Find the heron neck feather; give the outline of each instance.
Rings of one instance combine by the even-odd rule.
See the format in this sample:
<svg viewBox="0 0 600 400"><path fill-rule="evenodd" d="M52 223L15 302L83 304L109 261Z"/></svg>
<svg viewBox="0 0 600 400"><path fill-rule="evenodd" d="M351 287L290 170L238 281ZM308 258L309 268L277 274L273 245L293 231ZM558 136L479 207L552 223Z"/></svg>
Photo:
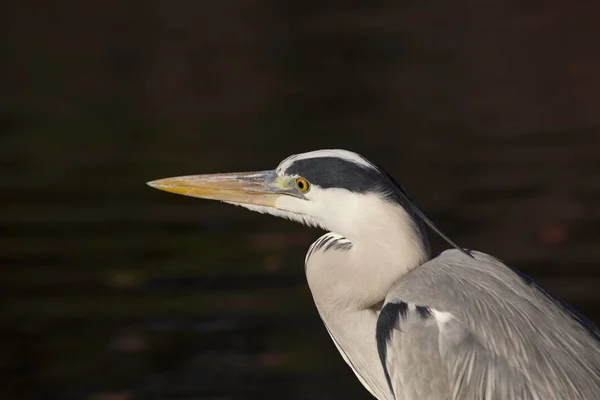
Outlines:
<svg viewBox="0 0 600 400"><path fill-rule="evenodd" d="M342 223L337 225L334 232L345 237L353 244L348 250L316 251L307 261L307 278L316 301L331 303L331 307L341 307L351 309L369 309L375 304L383 301L392 284L408 272L429 260L430 254L427 238L414 219L401 207L374 195L369 198L363 198L364 206L354 209L361 211L348 214Z"/></svg>

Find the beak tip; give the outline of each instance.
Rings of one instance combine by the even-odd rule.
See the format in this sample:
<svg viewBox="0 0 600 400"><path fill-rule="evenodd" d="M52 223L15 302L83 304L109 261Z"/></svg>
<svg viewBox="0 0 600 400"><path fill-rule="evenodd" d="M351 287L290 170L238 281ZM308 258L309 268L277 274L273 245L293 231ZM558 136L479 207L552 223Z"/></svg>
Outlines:
<svg viewBox="0 0 600 400"><path fill-rule="evenodd" d="M150 181L146 182L146 186L147 185L151 187L156 189L160 189L161 186L159 181L155 180L154 181Z"/></svg>

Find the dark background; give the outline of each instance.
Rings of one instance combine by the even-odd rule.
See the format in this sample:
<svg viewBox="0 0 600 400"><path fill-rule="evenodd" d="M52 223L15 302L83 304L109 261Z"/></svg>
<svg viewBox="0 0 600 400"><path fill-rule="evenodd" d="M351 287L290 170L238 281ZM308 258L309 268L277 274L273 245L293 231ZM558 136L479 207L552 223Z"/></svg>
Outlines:
<svg viewBox="0 0 600 400"><path fill-rule="evenodd" d="M128 0L82 1L4 0L0 17L0 302L0 398L5 399L366 399L370 398L337 353L316 313L303 274L304 251L321 232L230 206L158 192L145 186L146 181L176 175L274 168L286 155L321 148L345 148L357 151L383 166L404 185L419 205L451 237L463 246L489 252L530 274L593 319L599 321L600 165L600 1L312 1L206 1Z"/></svg>

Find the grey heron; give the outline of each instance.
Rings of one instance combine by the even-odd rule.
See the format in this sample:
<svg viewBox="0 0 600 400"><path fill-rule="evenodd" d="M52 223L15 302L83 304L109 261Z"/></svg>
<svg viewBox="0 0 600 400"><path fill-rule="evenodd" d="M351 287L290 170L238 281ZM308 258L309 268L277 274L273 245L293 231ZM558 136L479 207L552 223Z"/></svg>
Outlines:
<svg viewBox="0 0 600 400"><path fill-rule="evenodd" d="M319 150L288 157L272 171L183 176L148 182L151 187L178 194L221 201L321 228L328 231L310 246L305 259L306 276L317 310L342 357L373 396L381 400L452 400L464 399L491 400L600 399L600 333L594 325L568 306L549 295L529 278L488 254L462 249L449 240L416 206L389 174L357 153L344 150ZM432 258L425 227L431 227L454 247Z"/></svg>

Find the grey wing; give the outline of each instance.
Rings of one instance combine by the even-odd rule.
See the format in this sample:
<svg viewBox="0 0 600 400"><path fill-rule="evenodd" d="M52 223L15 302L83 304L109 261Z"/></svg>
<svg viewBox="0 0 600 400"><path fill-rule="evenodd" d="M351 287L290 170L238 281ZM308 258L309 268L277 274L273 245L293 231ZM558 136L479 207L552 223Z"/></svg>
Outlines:
<svg viewBox="0 0 600 400"><path fill-rule="evenodd" d="M395 284L387 297L378 319L377 334L378 349L387 381L397 398L460 399L581 399L600 399L600 347L598 329L572 312L534 285L496 259L483 253L473 252L473 259L453 249L431 261L412 271Z"/></svg>

